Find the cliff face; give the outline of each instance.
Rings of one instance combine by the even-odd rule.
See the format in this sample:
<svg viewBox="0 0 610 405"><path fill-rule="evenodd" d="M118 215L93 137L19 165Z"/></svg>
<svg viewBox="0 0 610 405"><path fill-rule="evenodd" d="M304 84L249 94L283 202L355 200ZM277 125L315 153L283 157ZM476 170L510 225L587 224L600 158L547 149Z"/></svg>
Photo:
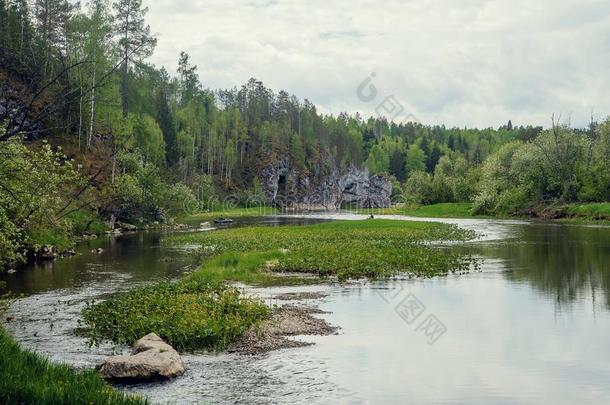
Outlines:
<svg viewBox="0 0 610 405"><path fill-rule="evenodd" d="M328 174L315 176L301 174L290 166L289 162L285 160L268 166L261 170L260 177L264 192L268 203L282 207L312 210L336 210L344 204L348 204L361 208L386 208L390 206L390 197L392 193L392 184L384 175L370 175L367 168L349 167L346 173L341 174L334 163Z"/></svg>
<svg viewBox="0 0 610 405"><path fill-rule="evenodd" d="M0 130L0 140L5 140L18 134L23 135L28 139L35 139L47 133L40 121L46 114L39 111L41 106L46 107L43 103L36 103L33 106L30 102L32 96L30 90L16 78L12 77L0 67L0 124L5 125Z"/></svg>

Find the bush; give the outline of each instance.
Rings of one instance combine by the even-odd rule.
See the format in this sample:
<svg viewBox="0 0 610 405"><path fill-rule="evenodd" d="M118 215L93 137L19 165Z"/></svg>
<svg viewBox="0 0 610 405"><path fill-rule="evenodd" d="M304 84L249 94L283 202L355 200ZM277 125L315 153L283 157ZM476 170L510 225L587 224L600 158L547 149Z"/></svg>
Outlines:
<svg viewBox="0 0 610 405"><path fill-rule="evenodd" d="M23 246L23 235L17 228L13 222L8 219L5 212L0 207L0 271L11 266L22 263L24 260L24 256L21 251Z"/></svg>
<svg viewBox="0 0 610 405"><path fill-rule="evenodd" d="M144 163L137 153L122 153L119 159L119 165L124 173L116 177L115 182L107 192L107 199L112 202L105 208L106 214L114 214L116 218L131 221L142 219L164 221L167 214L175 216L183 214L185 210L198 210L200 205L191 189L182 183L169 184L164 181L157 166L149 163Z"/></svg>
<svg viewBox="0 0 610 405"><path fill-rule="evenodd" d="M83 185L83 178L74 170L72 162L58 149L54 151L46 141L36 147L27 147L18 140L0 142L0 185L0 248L0 268L23 262L24 252L29 245L55 243L66 246L71 244L69 232L71 224L62 216L71 206L70 194Z"/></svg>
<svg viewBox="0 0 610 405"><path fill-rule="evenodd" d="M430 175L422 171L415 171L410 176L403 189L403 198L405 203L426 204L432 203L434 199L434 191L432 183L432 179Z"/></svg>

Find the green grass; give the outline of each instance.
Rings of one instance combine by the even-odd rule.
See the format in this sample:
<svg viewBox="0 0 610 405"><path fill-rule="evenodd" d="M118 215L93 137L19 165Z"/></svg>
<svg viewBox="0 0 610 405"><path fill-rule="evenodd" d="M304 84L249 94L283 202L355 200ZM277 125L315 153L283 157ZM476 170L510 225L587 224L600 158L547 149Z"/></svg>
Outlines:
<svg viewBox="0 0 610 405"><path fill-rule="evenodd" d="M32 245L39 245L37 246L49 245L57 247L60 250L68 249L74 247L75 242L70 236L65 233L61 232L51 229L41 229L39 230L34 230L29 233L29 237Z"/></svg>
<svg viewBox="0 0 610 405"><path fill-rule="evenodd" d="M203 280L210 279L227 279L246 282L251 282L264 277L265 263L273 260L273 272L289 272L310 273L321 277L335 276L341 279L349 279L386 277L402 272L411 272L418 276L434 276L468 269L472 259L442 249L429 246L424 242L433 241L464 240L474 237L473 233L446 224L383 220L341 221L305 226L251 227L190 234L171 235L169 242L175 244L200 244L202 256L209 258L193 276Z"/></svg>
<svg viewBox="0 0 610 405"><path fill-rule="evenodd" d="M315 279L300 277L284 277L265 270L273 270L284 256L285 252L278 250L267 252L228 252L215 257L209 260L197 271L190 276L191 279L208 282L237 281L250 285L262 285L266 286L275 285L292 285L305 284L320 281Z"/></svg>
<svg viewBox="0 0 610 405"><path fill-rule="evenodd" d="M167 282L122 293L100 303L89 303L83 311L83 323L80 332L89 338L93 345L107 339L118 344L132 345L136 340L149 333L154 332L179 351L204 349L219 350L224 349L254 324L268 317L269 308L260 300L243 297L236 288L188 277L181 281L173 283Z"/></svg>
<svg viewBox="0 0 610 405"><path fill-rule="evenodd" d="M99 216L95 212L86 210L81 210L69 214L66 218L72 223L73 233L74 235L79 236L88 233L99 235L103 234L108 228Z"/></svg>
<svg viewBox="0 0 610 405"><path fill-rule="evenodd" d="M279 212L276 208L268 206L256 206L247 208L239 207L228 208L226 207L216 207L209 210L211 211L201 212L178 218L178 222L191 223L210 221L219 218L254 217L270 215L274 215Z"/></svg>
<svg viewBox="0 0 610 405"><path fill-rule="evenodd" d="M438 203L440 204L426 205L411 205L397 206L389 208L363 209L357 209L356 212L364 214L385 215L402 215L418 217L443 218L467 218L476 217L481 218L481 216L476 216L472 214L472 203Z"/></svg>
<svg viewBox="0 0 610 405"><path fill-rule="evenodd" d="M610 203L593 203L591 204L574 204L568 205L565 209L568 216L571 217L596 220L610 220Z"/></svg>
<svg viewBox="0 0 610 405"><path fill-rule="evenodd" d="M139 397L129 396L115 390L100 378L94 370L77 371L66 365L52 363L47 359L32 352L21 349L4 330L0 327L0 403L15 404L147 404L145 400Z"/></svg>

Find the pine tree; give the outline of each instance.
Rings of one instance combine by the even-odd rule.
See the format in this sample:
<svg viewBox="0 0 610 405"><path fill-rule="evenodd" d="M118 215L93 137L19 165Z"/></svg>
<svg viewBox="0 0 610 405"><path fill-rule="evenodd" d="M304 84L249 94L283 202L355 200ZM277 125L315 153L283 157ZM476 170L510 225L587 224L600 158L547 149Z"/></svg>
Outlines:
<svg viewBox="0 0 610 405"><path fill-rule="evenodd" d="M169 75L163 67L160 72L160 82L156 96L156 101L157 113L156 118L162 131L166 147L166 164L171 167L178 163L179 159L179 148L178 150L176 123L174 115L170 108L169 100L170 94L170 90Z"/></svg>
<svg viewBox="0 0 610 405"><path fill-rule="evenodd" d="M67 26L74 10L74 5L65 0L35 0L34 5L34 15L35 25L38 36L38 42L43 62L43 74L47 77L52 76L53 68L52 59L58 56L64 56L67 52Z"/></svg>
<svg viewBox="0 0 610 405"><path fill-rule="evenodd" d="M180 78L181 88L181 95L180 100L182 105L184 105L192 100L199 93L200 89L199 77L196 72L197 70L197 66L190 63L190 56L183 51L180 54L177 72Z"/></svg>
<svg viewBox="0 0 610 405"><path fill-rule="evenodd" d="M151 55L156 45L156 39L150 34L150 26L145 24L145 16L148 11L147 7L142 8L141 0L118 0L113 5L116 13L115 18L116 22L115 29L115 35L119 38L118 43L121 50L122 65L121 74L121 92L123 116L127 117L129 110L129 72L130 62L136 62Z"/></svg>

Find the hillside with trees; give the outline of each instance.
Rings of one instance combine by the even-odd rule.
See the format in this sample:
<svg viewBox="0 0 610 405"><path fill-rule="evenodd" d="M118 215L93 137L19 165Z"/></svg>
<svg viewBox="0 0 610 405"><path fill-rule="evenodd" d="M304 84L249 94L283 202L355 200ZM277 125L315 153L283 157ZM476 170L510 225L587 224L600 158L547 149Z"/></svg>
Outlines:
<svg viewBox="0 0 610 405"><path fill-rule="evenodd" d="M445 202L473 202L473 211L490 215L531 213L550 204L610 201L610 121L594 122L586 129L572 129L560 119L549 119L550 128L507 124L497 128L476 129L389 122L382 117L364 118L357 114L324 115L318 112L314 104L283 91L273 91L254 78L237 89L210 90L186 51L177 55L176 76L147 62L157 45L140 0L94 0L81 7L65 0L1 0L0 13L0 266L6 268L24 261L32 247L49 244L67 248L79 234L101 232L116 221L162 223L182 214L187 206L203 210L231 195L242 203L261 193L259 174L264 166L286 159L295 170L322 179L335 164L341 172L352 166L368 168L371 173L384 173L393 180L395 201L422 204Z"/></svg>

